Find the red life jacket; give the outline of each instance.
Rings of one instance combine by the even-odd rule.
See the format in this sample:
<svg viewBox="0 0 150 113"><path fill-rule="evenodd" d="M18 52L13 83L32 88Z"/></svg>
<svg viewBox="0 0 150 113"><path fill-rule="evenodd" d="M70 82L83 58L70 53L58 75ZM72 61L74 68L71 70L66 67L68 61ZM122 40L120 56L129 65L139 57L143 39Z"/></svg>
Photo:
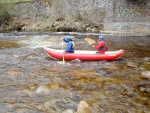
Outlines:
<svg viewBox="0 0 150 113"><path fill-rule="evenodd" d="M108 47L104 41L103 40L104 44L104 45L99 48L99 50L106 51L108 51Z"/></svg>

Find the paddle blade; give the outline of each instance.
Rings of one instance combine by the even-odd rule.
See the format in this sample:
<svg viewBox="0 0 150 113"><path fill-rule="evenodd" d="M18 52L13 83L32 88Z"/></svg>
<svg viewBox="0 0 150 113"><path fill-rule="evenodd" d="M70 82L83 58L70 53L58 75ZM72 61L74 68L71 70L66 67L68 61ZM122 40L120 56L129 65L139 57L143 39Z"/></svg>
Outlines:
<svg viewBox="0 0 150 113"><path fill-rule="evenodd" d="M63 60L62 63L65 64L65 60L63 56Z"/></svg>

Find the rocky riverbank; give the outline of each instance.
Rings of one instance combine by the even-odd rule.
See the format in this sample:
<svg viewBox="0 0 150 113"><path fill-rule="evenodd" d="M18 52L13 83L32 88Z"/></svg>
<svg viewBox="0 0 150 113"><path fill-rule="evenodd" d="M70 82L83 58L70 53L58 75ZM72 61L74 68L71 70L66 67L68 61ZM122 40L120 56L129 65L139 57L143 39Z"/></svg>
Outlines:
<svg viewBox="0 0 150 113"><path fill-rule="evenodd" d="M29 18L31 17L27 17L23 16L25 17L14 18L8 23L3 26L0 30L2 32L14 32L14 31L18 32L22 31L20 32L91 32L95 33L110 34L126 35L130 35L134 36L139 35L150 35L150 29L145 28L143 27L131 30L104 30L104 26L103 24L99 25L93 24L87 24L81 21L67 20L66 20L63 18L59 18L56 20L49 18L50 17L44 18L37 18L37 19L33 21L33 20Z"/></svg>
<svg viewBox="0 0 150 113"><path fill-rule="evenodd" d="M29 18L31 17L22 17L16 18L16 17L12 19L9 23L5 24L3 28L1 28L1 31L5 32L10 31L21 31L30 32L34 31L45 32L45 31L52 32L61 32L59 31L64 32L95 32L99 33L103 28L103 27L102 23L101 25L91 24L87 24L81 21L66 20L65 18L59 18L55 20L53 20L50 18L49 17L45 18L38 18L35 20L34 21Z"/></svg>
<svg viewBox="0 0 150 113"><path fill-rule="evenodd" d="M89 0L85 1L78 1L62 0L61 2L48 0L39 0L35 1L35 0L28 2L20 2L12 4L2 4L0 9L4 9L3 14L5 15L0 15L0 32L21 31L30 32L34 31L43 32L60 32L58 31L65 32L90 32L97 33L112 34L131 35L135 36L136 35L150 35L150 26L149 21L150 15L149 6L150 2L143 1L139 2L131 1L117 1L117 2L109 0L101 0L93 1Z"/></svg>

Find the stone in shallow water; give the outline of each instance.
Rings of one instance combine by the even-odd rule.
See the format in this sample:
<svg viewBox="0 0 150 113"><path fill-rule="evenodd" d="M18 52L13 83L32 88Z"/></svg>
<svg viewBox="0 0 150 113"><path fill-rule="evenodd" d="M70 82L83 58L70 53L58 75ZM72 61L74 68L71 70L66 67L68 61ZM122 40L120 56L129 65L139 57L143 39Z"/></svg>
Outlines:
<svg viewBox="0 0 150 113"><path fill-rule="evenodd" d="M62 112L63 113L74 113L76 112L71 109L68 109Z"/></svg>
<svg viewBox="0 0 150 113"><path fill-rule="evenodd" d="M58 83L52 82L54 83L50 83L46 85L51 89L55 89L59 88L60 84L59 86L59 83Z"/></svg>
<svg viewBox="0 0 150 113"><path fill-rule="evenodd" d="M138 64L133 62L127 62L127 66L129 67L136 68L138 67Z"/></svg>
<svg viewBox="0 0 150 113"><path fill-rule="evenodd" d="M79 105L78 103L78 108L76 113L91 113L91 110L89 104L85 101L80 101Z"/></svg>
<svg viewBox="0 0 150 113"><path fill-rule="evenodd" d="M103 68L101 69L95 69L96 72L102 75L107 76L110 74L112 74L112 72L110 71L106 68L107 69Z"/></svg>
<svg viewBox="0 0 150 113"><path fill-rule="evenodd" d="M144 78L150 79L150 71L145 71L141 73L141 77Z"/></svg>
<svg viewBox="0 0 150 113"><path fill-rule="evenodd" d="M39 86L39 87L36 91L37 94L48 94L50 92L50 88L49 90L48 86Z"/></svg>

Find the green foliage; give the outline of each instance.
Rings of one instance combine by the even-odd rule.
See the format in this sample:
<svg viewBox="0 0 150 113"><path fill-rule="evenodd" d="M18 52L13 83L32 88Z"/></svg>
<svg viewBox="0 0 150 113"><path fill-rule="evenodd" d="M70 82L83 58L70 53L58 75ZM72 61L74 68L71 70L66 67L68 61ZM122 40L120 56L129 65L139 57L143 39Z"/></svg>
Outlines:
<svg viewBox="0 0 150 113"><path fill-rule="evenodd" d="M11 16L9 14L10 9L11 11L12 5L13 4L0 4L0 10L1 8L0 13L0 25L2 25L9 21L10 19L11 21Z"/></svg>
<svg viewBox="0 0 150 113"><path fill-rule="evenodd" d="M0 4L0 10L1 8L0 12L0 16L5 14L6 13L7 13L11 10L12 4Z"/></svg>
<svg viewBox="0 0 150 113"><path fill-rule="evenodd" d="M0 4L5 4L12 3L23 2L34 1L32 0L0 0Z"/></svg>
<svg viewBox="0 0 150 113"><path fill-rule="evenodd" d="M0 16L6 14L4 13L9 13L10 9L11 10L13 3L21 2L25 2L32 1L34 0L0 0L0 10L1 8L0 12Z"/></svg>

